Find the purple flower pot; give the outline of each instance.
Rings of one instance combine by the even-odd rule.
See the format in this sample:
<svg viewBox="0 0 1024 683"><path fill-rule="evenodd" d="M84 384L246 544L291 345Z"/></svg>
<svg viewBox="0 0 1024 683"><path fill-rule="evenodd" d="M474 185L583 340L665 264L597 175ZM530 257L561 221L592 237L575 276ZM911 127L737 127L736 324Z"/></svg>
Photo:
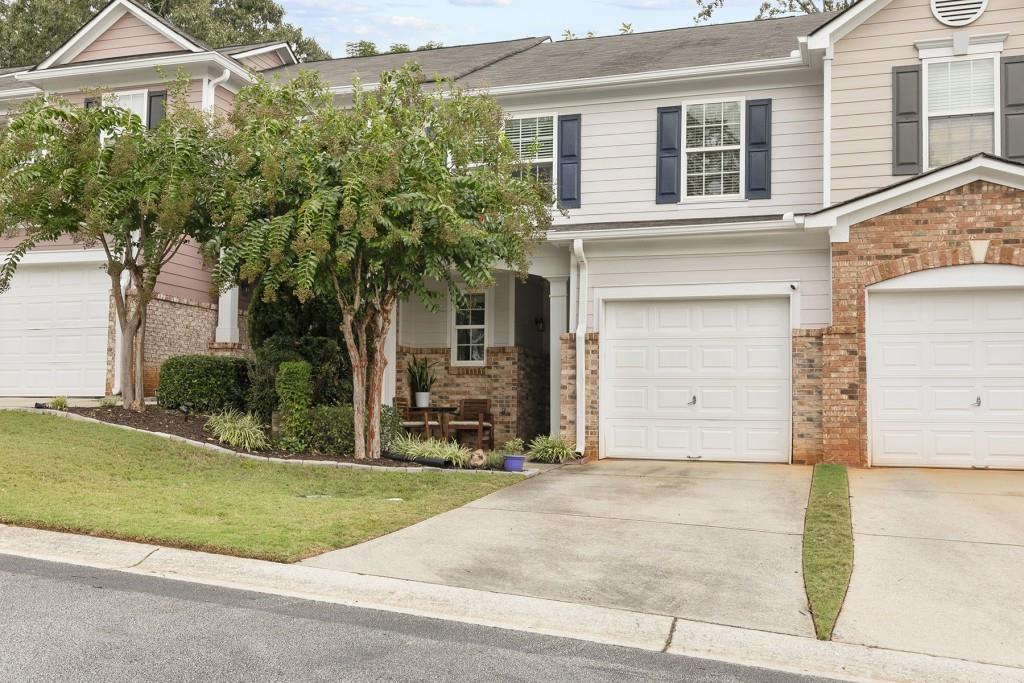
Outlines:
<svg viewBox="0 0 1024 683"><path fill-rule="evenodd" d="M503 469L510 472L519 472L523 471L523 466L525 459L525 455L505 455Z"/></svg>

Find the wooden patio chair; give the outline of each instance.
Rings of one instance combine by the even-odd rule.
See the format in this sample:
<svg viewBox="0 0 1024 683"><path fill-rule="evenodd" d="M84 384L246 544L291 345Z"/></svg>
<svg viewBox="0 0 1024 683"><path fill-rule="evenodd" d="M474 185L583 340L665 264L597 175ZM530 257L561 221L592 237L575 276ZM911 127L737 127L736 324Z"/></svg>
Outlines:
<svg viewBox="0 0 1024 683"><path fill-rule="evenodd" d="M395 397L394 406L400 413L402 417L402 425L405 430L411 433L419 432L424 439L428 439L432 437L435 429L439 431L443 431L440 419L430 419L433 417L429 411L424 411L414 417L411 413L408 399L399 397Z"/></svg>
<svg viewBox="0 0 1024 683"><path fill-rule="evenodd" d="M458 436L461 432L476 432L476 444L478 449L483 449L485 436L486 435L488 451L494 449L494 430L490 399L464 399L460 401L459 413L454 420L449 421L448 428Z"/></svg>

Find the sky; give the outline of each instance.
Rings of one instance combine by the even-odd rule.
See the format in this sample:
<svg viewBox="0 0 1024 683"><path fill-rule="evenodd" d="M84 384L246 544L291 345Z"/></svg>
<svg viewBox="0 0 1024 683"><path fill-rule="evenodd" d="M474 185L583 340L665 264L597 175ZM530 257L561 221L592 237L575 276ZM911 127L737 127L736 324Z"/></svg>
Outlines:
<svg viewBox="0 0 1024 683"><path fill-rule="evenodd" d="M591 30L597 35L616 34L622 22L632 23L636 32L690 26L696 13L696 0L279 0L286 10L286 20L299 26L336 57L345 56L345 44L351 41L370 40L383 49L395 42L407 43L414 48L430 40L452 45L547 35L557 40L567 27L581 37ZM716 12L714 23L752 19L757 14L758 0L726 0L725 6Z"/></svg>

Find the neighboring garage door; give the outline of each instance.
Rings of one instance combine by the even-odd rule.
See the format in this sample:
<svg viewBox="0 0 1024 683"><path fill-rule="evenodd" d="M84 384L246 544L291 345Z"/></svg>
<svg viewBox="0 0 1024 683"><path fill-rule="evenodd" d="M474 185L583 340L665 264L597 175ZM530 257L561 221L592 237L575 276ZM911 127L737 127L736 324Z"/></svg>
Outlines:
<svg viewBox="0 0 1024 683"><path fill-rule="evenodd" d="M788 462L790 456L791 346L788 298L767 299L706 299L606 302L601 337L601 452L604 457Z"/></svg>
<svg viewBox="0 0 1024 683"><path fill-rule="evenodd" d="M10 290L0 295L0 396L101 396L105 389L109 278L95 263L29 264L18 267Z"/></svg>
<svg viewBox="0 0 1024 683"><path fill-rule="evenodd" d="M869 294L868 335L869 414L872 464L905 466L1024 468L1024 290L994 290L883 292Z"/></svg>

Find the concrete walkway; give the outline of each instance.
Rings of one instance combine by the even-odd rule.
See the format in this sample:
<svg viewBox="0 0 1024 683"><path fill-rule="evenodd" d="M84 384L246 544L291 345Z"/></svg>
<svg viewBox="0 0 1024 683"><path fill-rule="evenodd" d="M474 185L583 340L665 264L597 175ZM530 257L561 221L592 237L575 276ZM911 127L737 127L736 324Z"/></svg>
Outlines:
<svg viewBox="0 0 1024 683"><path fill-rule="evenodd" d="M855 543L855 564L849 592L834 633L834 640L1020 667L1024 666L1024 472L906 469L850 470L851 497Z"/></svg>
<svg viewBox="0 0 1024 683"><path fill-rule="evenodd" d="M810 468L781 465L604 461L595 464L564 467L379 539L306 560L307 566L661 615L798 636L813 636L813 626L806 606L801 567L802 528L811 472Z"/></svg>

